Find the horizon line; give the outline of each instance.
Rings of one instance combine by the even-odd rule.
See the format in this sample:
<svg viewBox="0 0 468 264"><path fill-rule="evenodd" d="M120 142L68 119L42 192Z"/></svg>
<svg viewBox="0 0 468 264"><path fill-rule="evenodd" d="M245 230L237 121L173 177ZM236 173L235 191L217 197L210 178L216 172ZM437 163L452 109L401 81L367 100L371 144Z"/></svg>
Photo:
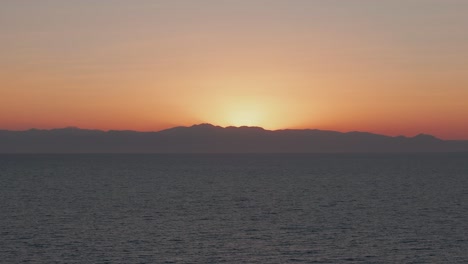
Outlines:
<svg viewBox="0 0 468 264"><path fill-rule="evenodd" d="M168 130L176 128L190 128L200 126L209 126L217 128L225 129L234 128L254 128L272 132L279 131L295 130L298 131L313 131L334 132L346 134L349 133L365 133L369 134L385 136L394 138L401 137L412 138L418 136L425 135L433 137L437 139L444 140L452 140L456 141L460 140L464 141L468 139L448 139L442 138L429 134L422 132L418 133L413 136L404 135L402 134L394 136L390 135L377 133L373 132L356 130L345 131L325 129L309 128L294 128L272 129L266 129L260 126L250 126L246 125L240 126L233 126L235 125L225 126L215 125L211 123L199 123L194 125L184 126L184 125L169 127L159 130L149 130L145 131L141 130L123 129L102 129L84 128L76 126L70 126L51 128L37 128L33 127L28 129L20 130L16 130L4 129L0 128L0 131L19 132L24 132L37 130L42 131L62 130L69 129L106 132L124 132L151 133L157 133Z"/></svg>

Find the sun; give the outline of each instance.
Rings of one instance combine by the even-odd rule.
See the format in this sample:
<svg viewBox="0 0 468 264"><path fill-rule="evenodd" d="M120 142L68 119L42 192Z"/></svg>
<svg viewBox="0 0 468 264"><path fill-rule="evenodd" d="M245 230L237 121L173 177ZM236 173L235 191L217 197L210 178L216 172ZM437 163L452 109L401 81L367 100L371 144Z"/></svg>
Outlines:
<svg viewBox="0 0 468 264"><path fill-rule="evenodd" d="M229 123L234 126L261 126L262 118L262 113L257 109L249 109L243 108L245 109L239 109L231 111L228 117L228 123Z"/></svg>
<svg viewBox="0 0 468 264"><path fill-rule="evenodd" d="M225 127L232 126L239 127L243 126L260 127L267 129L276 129L279 127L278 123L284 121L276 117L281 116L278 112L277 104L261 98L238 98L235 97L231 98L223 98L226 100L218 100L216 105L212 106L209 108L204 108L204 112L201 119L208 123L213 123Z"/></svg>

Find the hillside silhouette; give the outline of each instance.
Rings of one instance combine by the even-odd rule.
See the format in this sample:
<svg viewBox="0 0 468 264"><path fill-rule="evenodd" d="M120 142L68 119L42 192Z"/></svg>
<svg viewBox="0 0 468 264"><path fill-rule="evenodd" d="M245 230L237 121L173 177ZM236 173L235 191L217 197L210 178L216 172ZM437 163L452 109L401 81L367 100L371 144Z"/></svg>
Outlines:
<svg viewBox="0 0 468 264"><path fill-rule="evenodd" d="M442 140L430 135L422 134L412 137L399 136L393 137L364 132L341 132L310 129L299 130L291 129L270 131L259 127L221 127L208 124L202 124L189 127L176 127L156 132L118 131L106 131L69 128L46 130L33 129L25 131L16 131L0 130L0 153L322 153L345 152L453 152L468 151L468 141Z"/></svg>

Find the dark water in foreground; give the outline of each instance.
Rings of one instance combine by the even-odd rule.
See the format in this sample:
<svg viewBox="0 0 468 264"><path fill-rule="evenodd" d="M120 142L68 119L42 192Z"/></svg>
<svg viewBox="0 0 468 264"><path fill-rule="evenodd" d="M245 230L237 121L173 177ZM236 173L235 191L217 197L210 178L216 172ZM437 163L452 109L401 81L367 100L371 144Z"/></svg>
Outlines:
<svg viewBox="0 0 468 264"><path fill-rule="evenodd" d="M276 263L468 263L468 154L375 155L305 155L0 155L0 263Z"/></svg>

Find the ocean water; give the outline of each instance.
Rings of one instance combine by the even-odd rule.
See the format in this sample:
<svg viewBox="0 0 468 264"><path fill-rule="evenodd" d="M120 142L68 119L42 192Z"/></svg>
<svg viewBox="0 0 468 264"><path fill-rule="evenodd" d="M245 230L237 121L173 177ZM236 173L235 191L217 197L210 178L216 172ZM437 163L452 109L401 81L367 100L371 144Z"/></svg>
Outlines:
<svg viewBox="0 0 468 264"><path fill-rule="evenodd" d="M383 155L359 154L280 154L172 155L0 155L0 263L468 263L468 154L391 154Z"/></svg>

